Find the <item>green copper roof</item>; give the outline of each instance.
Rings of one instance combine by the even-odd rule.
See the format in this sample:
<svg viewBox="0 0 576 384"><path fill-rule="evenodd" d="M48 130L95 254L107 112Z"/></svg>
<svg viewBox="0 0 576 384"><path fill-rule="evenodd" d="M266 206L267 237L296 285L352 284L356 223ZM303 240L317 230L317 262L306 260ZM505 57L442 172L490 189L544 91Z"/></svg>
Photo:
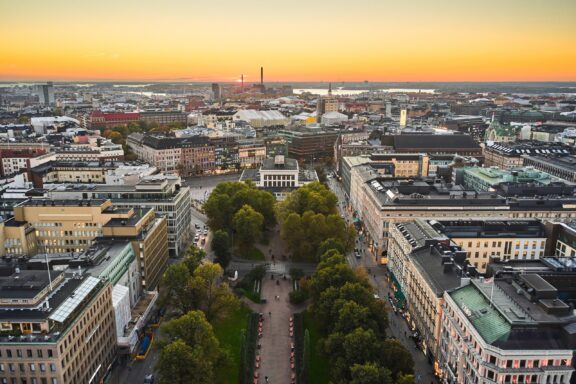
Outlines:
<svg viewBox="0 0 576 384"><path fill-rule="evenodd" d="M517 134L520 128L516 127L506 124L502 124L496 120L493 120L486 131L486 139L490 139L490 133L494 130L496 137L513 137L517 136Z"/></svg>
<svg viewBox="0 0 576 384"><path fill-rule="evenodd" d="M501 314L494 308L486 298L474 285L470 284L455 291L449 294L464 313L480 335L487 343L491 344L498 340L506 340L511 330L511 326Z"/></svg>

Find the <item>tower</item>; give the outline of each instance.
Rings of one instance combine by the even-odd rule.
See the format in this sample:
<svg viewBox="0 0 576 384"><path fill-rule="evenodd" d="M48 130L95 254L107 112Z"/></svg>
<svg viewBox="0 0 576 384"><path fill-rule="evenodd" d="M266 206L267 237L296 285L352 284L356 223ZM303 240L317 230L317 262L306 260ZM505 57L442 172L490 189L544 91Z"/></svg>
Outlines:
<svg viewBox="0 0 576 384"><path fill-rule="evenodd" d="M407 110L405 107L401 109L400 114L400 127L403 128L406 126L407 120Z"/></svg>

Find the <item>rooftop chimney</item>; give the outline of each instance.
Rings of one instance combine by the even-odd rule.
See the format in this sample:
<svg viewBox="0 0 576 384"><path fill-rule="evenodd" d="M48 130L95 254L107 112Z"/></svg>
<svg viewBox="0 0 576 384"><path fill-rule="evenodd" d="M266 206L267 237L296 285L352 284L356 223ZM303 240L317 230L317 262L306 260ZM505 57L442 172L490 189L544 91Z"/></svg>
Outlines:
<svg viewBox="0 0 576 384"><path fill-rule="evenodd" d="M261 85L262 89L264 87L263 78L263 67L261 67L261 77L260 75L261 79Z"/></svg>

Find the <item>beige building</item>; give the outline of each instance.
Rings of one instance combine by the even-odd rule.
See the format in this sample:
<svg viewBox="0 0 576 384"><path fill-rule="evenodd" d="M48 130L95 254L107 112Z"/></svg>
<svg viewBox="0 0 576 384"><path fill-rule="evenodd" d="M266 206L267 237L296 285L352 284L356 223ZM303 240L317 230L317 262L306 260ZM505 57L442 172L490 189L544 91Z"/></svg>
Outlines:
<svg viewBox="0 0 576 384"><path fill-rule="evenodd" d="M14 208L14 220L28 223L34 228L39 252L48 253L80 252L88 248L96 237L102 236L102 227L113 218L129 219L132 213L128 210L117 210L109 200L91 200L87 201L65 200L30 200L20 204Z"/></svg>
<svg viewBox="0 0 576 384"><path fill-rule="evenodd" d="M107 372L115 356L116 350L116 336L110 283L91 276L67 275L63 272L52 271L50 280L46 271L20 271L16 269L11 276L0 277L0 292L10 291L10 300L4 295L0 296L0 382L5 383L50 384L99 383Z"/></svg>
<svg viewBox="0 0 576 384"><path fill-rule="evenodd" d="M566 221L576 217L576 198L572 197L544 200L533 197L502 197L495 194L462 190L459 186L436 182L430 179L398 179L384 178L376 174L370 166L361 165L351 168L350 189L350 201L351 207L363 224L373 256L383 263L386 263L386 254L390 224L412 220L416 218L423 218L443 220L455 220L492 219L496 220L529 218L552 219L559 221Z"/></svg>
<svg viewBox="0 0 576 384"><path fill-rule="evenodd" d="M138 210L131 209L133 213L129 219L119 218L114 218L108 221L102 228L102 233L105 238L122 239L126 239L130 241L132 245L134 253L139 260L141 277L141 281L143 289L150 291L156 288L167 265L168 261L168 241L167 220L163 217L156 217L154 209L147 208Z"/></svg>
<svg viewBox="0 0 576 384"><path fill-rule="evenodd" d="M543 224L538 220L526 219L524 220L482 220L434 221L434 225L438 232L448 237L466 252L467 260L481 273L485 273L489 263L494 260L536 260L546 255L547 236Z"/></svg>

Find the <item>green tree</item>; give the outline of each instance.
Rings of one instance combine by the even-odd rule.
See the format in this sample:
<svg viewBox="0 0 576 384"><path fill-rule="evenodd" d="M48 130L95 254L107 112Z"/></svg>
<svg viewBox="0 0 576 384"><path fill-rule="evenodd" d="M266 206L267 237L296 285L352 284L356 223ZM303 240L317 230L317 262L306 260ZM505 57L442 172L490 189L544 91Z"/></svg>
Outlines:
<svg viewBox="0 0 576 384"><path fill-rule="evenodd" d="M201 348L187 345L183 340L178 339L164 347L160 353L160 356L156 367L159 373L159 384L187 384L191 382L201 384L209 384L213 383L214 375L214 368L213 363L203 357Z"/></svg>
<svg viewBox="0 0 576 384"><path fill-rule="evenodd" d="M410 375L414 373L414 362L411 354L398 340L392 339L388 339L384 341L382 351L382 360L384 365L391 371L392 375L397 381L402 374L406 374Z"/></svg>
<svg viewBox="0 0 576 384"><path fill-rule="evenodd" d="M320 256L330 250L335 250L342 254L346 252L343 245L340 240L333 238L328 238L320 243L320 244L317 251L317 255Z"/></svg>
<svg viewBox="0 0 576 384"><path fill-rule="evenodd" d="M198 266L202 263L202 260L207 256L204 250L199 248L195 245L191 245L187 250L183 258L182 262L188 269L191 274L195 271Z"/></svg>
<svg viewBox="0 0 576 384"><path fill-rule="evenodd" d="M210 227L214 230L222 229L230 232L232 229L232 219L236 212L241 209L244 205L248 205L261 214L264 218L263 227L270 227L276 224L275 209L275 201L274 197L271 193L257 189L253 182L224 182L217 185L204 205L204 209L209 219Z"/></svg>
<svg viewBox="0 0 576 384"><path fill-rule="evenodd" d="M220 265L206 262L197 267L189 283L190 288L193 293L195 303L197 303L197 309L201 309L205 314L207 319L212 322L223 318L233 311L235 311L239 304L237 299L233 294L227 284L222 282L223 270Z"/></svg>
<svg viewBox="0 0 576 384"><path fill-rule="evenodd" d="M320 165L315 167L315 170L318 177L319 182L325 185L327 185L327 175L324 167Z"/></svg>
<svg viewBox="0 0 576 384"><path fill-rule="evenodd" d="M368 363L364 364L355 364L351 367L350 371L351 375L351 379L350 384L392 384L393 382L391 376L390 371L375 363Z"/></svg>
<svg viewBox="0 0 576 384"><path fill-rule="evenodd" d="M415 384L415 379L413 374L401 374L396 380L396 384Z"/></svg>
<svg viewBox="0 0 576 384"><path fill-rule="evenodd" d="M177 263L169 266L164 273L162 279L162 289L165 293L164 298L165 302L164 304L176 309L182 313L186 313L194 308L192 292L189 285L191 274L185 263Z"/></svg>
<svg viewBox="0 0 576 384"><path fill-rule="evenodd" d="M174 340L181 339L186 345L200 348L203 358L210 362L217 362L221 357L222 352L220 348L219 342L214 333L212 326L208 321L206 317L202 311L194 310L196 311L190 311L184 315L170 321L162 326L162 332L166 335L168 340Z"/></svg>
<svg viewBox="0 0 576 384"><path fill-rule="evenodd" d="M214 252L216 257L215 261L222 266L223 269L226 269L229 264L231 260L230 245L230 241L229 236L227 232L223 230L218 230L214 232L211 244L212 249Z"/></svg>
<svg viewBox="0 0 576 384"><path fill-rule="evenodd" d="M233 218L233 225L235 232L237 235L237 240L240 247L245 250L250 249L256 241L260 240L262 235L262 228L264 221L263 215L256 211L249 205L244 205L241 209L237 211Z"/></svg>

